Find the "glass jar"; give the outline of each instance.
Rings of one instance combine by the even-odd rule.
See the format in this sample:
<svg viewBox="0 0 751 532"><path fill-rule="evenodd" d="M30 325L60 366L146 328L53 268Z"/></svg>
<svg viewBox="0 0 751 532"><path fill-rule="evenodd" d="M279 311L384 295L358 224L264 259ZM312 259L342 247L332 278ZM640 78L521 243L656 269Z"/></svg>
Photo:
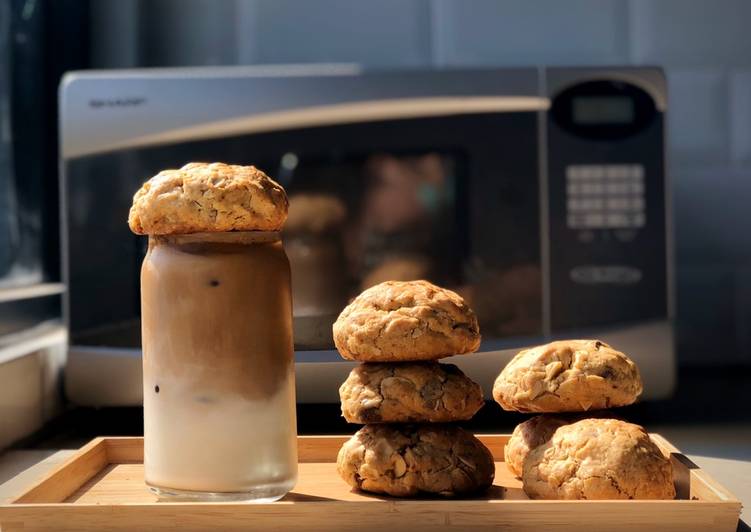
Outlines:
<svg viewBox="0 0 751 532"><path fill-rule="evenodd" d="M144 400L144 463L146 483L161 497L177 497L207 500L277 500L293 488L297 475L297 457L292 317L289 264L278 233L262 232L230 232L151 236L141 275Z"/></svg>

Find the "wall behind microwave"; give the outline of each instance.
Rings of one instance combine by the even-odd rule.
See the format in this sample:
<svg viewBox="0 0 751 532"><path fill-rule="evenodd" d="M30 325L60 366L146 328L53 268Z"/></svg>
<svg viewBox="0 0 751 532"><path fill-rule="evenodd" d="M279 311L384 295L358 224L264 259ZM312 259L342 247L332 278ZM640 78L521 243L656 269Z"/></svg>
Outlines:
<svg viewBox="0 0 751 532"><path fill-rule="evenodd" d="M746 205L751 194L751 33L746 25L751 18L751 2L740 0L717 2L710 0L577 0L561 1L457 0L318 0L312 3L289 0L100 0L91 3L91 61L93 68L320 62L356 62L371 67L556 65L651 64L665 66L669 82L669 166L674 200L677 270L678 355L682 365L725 364L751 364L751 220L751 210Z"/></svg>

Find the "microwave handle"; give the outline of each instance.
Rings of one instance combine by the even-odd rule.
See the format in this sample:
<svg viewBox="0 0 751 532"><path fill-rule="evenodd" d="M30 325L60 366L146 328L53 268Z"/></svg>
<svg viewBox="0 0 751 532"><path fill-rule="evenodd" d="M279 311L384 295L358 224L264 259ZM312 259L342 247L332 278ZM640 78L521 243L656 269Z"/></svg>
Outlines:
<svg viewBox="0 0 751 532"><path fill-rule="evenodd" d="M79 144L79 149L75 150L75 143L66 143L64 157L73 157L114 150L193 141L304 128L391 120L445 116L466 114L541 112L550 108L549 98L529 96L505 96L439 96L399 98L345 102L330 104L314 105L252 114L168 129L150 134L136 136L94 146L91 141Z"/></svg>

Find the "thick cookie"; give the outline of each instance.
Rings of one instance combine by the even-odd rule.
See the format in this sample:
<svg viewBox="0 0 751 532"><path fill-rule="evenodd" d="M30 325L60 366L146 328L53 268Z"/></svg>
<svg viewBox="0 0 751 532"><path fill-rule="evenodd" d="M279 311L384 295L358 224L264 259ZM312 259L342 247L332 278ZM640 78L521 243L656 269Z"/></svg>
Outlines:
<svg viewBox="0 0 751 532"><path fill-rule="evenodd" d="M483 491L492 485L495 471L493 458L489 450L473 435L453 425L395 425L380 424L365 426L343 445L338 454L337 469L342 478L352 487L375 493L381 493L399 497L413 496L422 493L438 494L447 497L463 495Z"/></svg>
<svg viewBox="0 0 751 532"><path fill-rule="evenodd" d="M179 169L165 170L148 180L134 196L128 222L132 232L139 234L172 234L206 232L243 231L279 231L287 218L288 202L284 189L260 170L252 166L240 166L221 163L190 163Z"/></svg>
<svg viewBox="0 0 751 532"><path fill-rule="evenodd" d="M567 340L554 342L522 351L513 358L496 379L493 389L493 397L505 410L547 413L586 411L592 409L604 409L633 403L642 391L642 383L637 366L624 354L597 340Z"/></svg>
<svg viewBox="0 0 751 532"><path fill-rule="evenodd" d="M553 435L558 428L571 422L563 417L548 415L540 415L531 418L517 425L513 432L504 449L505 462L509 470L517 477L522 476L524 462L530 451L547 442Z"/></svg>
<svg viewBox="0 0 751 532"><path fill-rule="evenodd" d="M344 358L354 360L376 362L433 360L456 354L475 352L480 346L479 326L475 314L458 294L421 280L404 282L388 281L369 288L356 297L341 313L333 326L333 334L336 347Z"/></svg>
<svg viewBox="0 0 751 532"><path fill-rule="evenodd" d="M414 363L372 363L362 364L354 368L339 390L343 417L350 423L409 422L450 422L470 419L483 405L482 388L466 376L455 365L432 362Z"/></svg>
<svg viewBox="0 0 751 532"><path fill-rule="evenodd" d="M521 477L525 460L531 450L547 442L559 427L585 419L594 418L613 418L613 413L609 411L594 411L583 413L551 415L547 414L535 416L517 425L504 449L505 461L509 470L517 477Z"/></svg>
<svg viewBox="0 0 751 532"><path fill-rule="evenodd" d="M651 440L642 427L614 419L585 419L557 429L549 441L531 450L525 462L522 477L524 490L531 499L671 499L675 497L671 462Z"/></svg>

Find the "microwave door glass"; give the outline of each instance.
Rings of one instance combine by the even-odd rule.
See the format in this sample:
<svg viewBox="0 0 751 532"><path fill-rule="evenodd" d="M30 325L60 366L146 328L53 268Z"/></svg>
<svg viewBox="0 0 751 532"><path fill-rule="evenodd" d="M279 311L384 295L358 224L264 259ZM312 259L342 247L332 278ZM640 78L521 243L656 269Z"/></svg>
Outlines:
<svg viewBox="0 0 751 532"><path fill-rule="evenodd" d="M460 292L478 313L486 346L498 339L542 334L537 114L521 112L461 115L315 127L132 149L78 158L66 163L71 288L70 309L73 341L79 345L140 346L138 275L147 239L131 236L125 222L133 191L157 171L197 160L257 165L275 178L287 189L290 200L289 218L282 236L292 273L295 348L299 350L332 349L331 325L347 302L364 289L386 280L427 279Z"/></svg>

